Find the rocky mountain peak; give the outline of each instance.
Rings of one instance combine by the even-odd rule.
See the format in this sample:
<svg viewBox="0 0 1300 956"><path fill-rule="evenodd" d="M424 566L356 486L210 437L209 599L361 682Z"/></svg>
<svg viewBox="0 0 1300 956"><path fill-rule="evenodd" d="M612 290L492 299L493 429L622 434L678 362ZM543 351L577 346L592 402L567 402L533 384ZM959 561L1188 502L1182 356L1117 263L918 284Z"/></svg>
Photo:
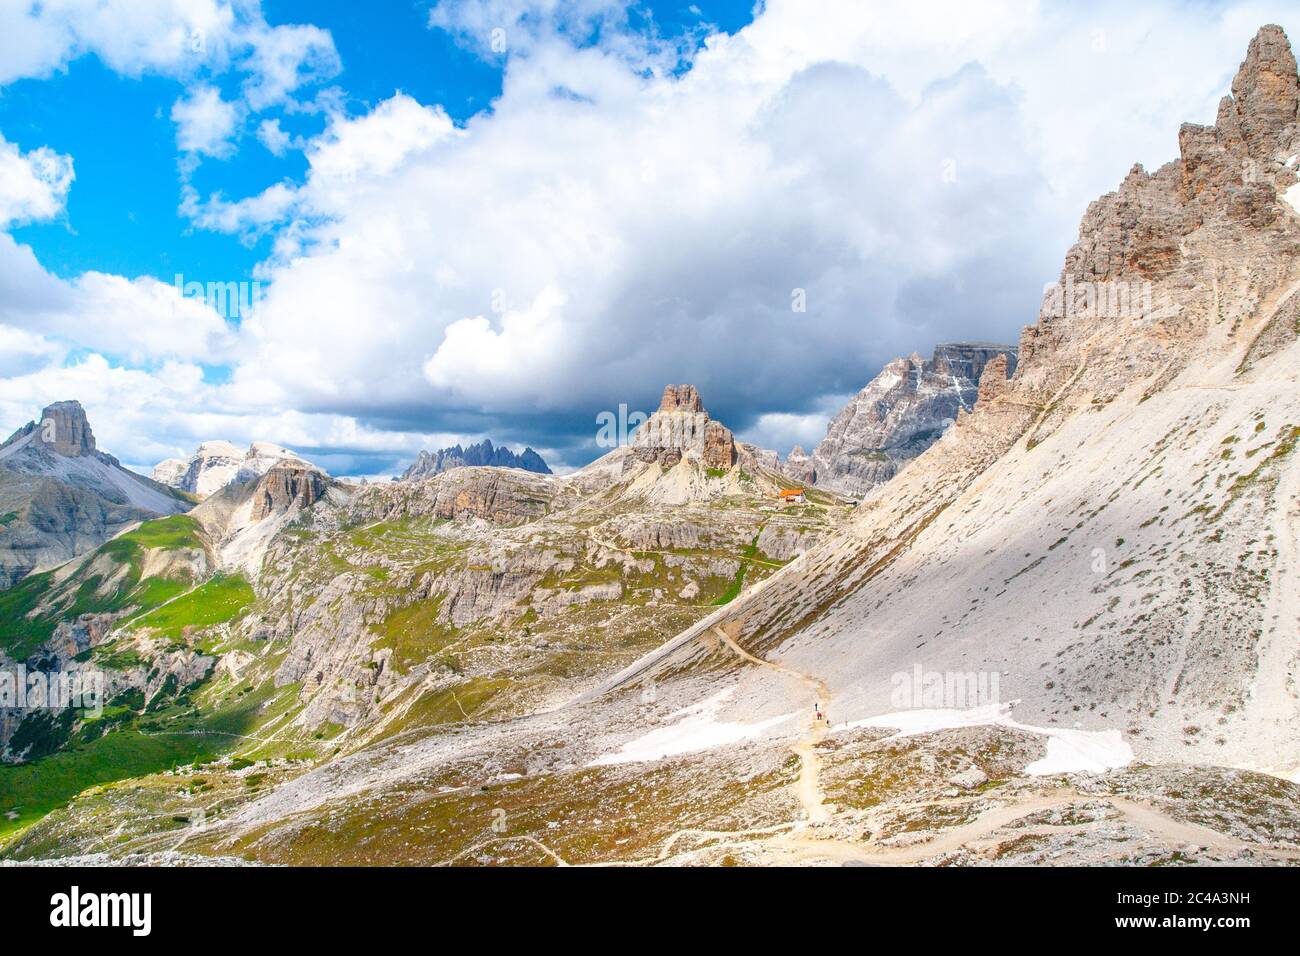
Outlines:
<svg viewBox="0 0 1300 956"><path fill-rule="evenodd" d="M700 397L695 386L691 385L667 385L664 390L658 411L665 412L677 411L700 412L704 411Z"/></svg>
<svg viewBox="0 0 1300 956"><path fill-rule="evenodd" d="M1266 158L1279 146L1282 135L1297 123L1297 115L1300 110L1300 81L1297 77L1297 64L1287 36L1279 25L1265 25L1250 42L1247 53L1232 83L1232 98L1224 101L1235 107L1235 116L1221 103L1219 126L1232 125L1234 118L1250 154Z"/></svg>
<svg viewBox="0 0 1300 956"><path fill-rule="evenodd" d="M928 361L917 354L892 360L831 422L826 435L809 457L800 455L797 447L787 458L783 470L792 477L847 495L860 495L893 477L904 465L934 443L953 422L985 396L980 383L988 381L989 394L1014 371L1017 357L1016 347L976 342L939 344Z"/></svg>
<svg viewBox="0 0 1300 956"><path fill-rule="evenodd" d="M318 469L301 461L285 460L271 467L261 479L257 487L251 514L252 520L258 521L270 515L283 513L294 507L306 508L312 506L324 496L329 486L329 478Z"/></svg>
<svg viewBox="0 0 1300 956"><path fill-rule="evenodd" d="M401 476L401 480L419 480L459 467L498 467L515 468L539 474L552 474L551 470L542 457L530 447L526 447L522 453L516 453L504 446L494 446L489 438L478 443L463 447L459 444L433 452L421 451L416 460Z"/></svg>
<svg viewBox="0 0 1300 956"><path fill-rule="evenodd" d="M38 419L27 423L0 445L0 515L6 519L0 526L0 590L10 587L38 568L52 566L93 549L138 521L187 511L190 504L160 485L121 466L115 458L99 450L85 412L79 401L56 402L43 409Z"/></svg>
<svg viewBox="0 0 1300 956"><path fill-rule="evenodd" d="M1011 363L1014 359L1014 354L998 354L988 360L978 378L977 402L988 402L1007 393L1010 389L1009 382Z"/></svg>
<svg viewBox="0 0 1300 956"><path fill-rule="evenodd" d="M721 423L711 419L694 385L667 385L664 390L659 409L635 431L631 440L633 454L625 462L625 469L639 462L657 461L664 465L674 465L687 456L694 456L708 468L730 468L735 464L737 452L733 433Z"/></svg>
<svg viewBox="0 0 1300 956"><path fill-rule="evenodd" d="M814 475L814 466L812 457L799 445L795 445L781 464L781 471L790 477L803 482L812 482Z"/></svg>
<svg viewBox="0 0 1300 956"><path fill-rule="evenodd" d="M1297 130L1300 125L1300 79L1289 41L1281 28L1270 24L1257 33L1232 83L1232 95L1222 97L1214 126L1184 124L1179 131L1180 162L1150 177L1130 175L1118 193L1105 197L1093 206L1130 206L1128 231L1143 237L1141 247L1131 249L1125 263L1153 262L1148 253L1165 246L1172 251L1153 260L1158 269L1173 266L1178 239L1210 220L1248 221L1259 228L1274 223L1279 213L1278 196L1295 183L1294 163L1289 156L1297 151ZM1091 208L1084 224L1089 233L1095 221Z"/></svg>
<svg viewBox="0 0 1300 956"><path fill-rule="evenodd" d="M205 499L231 483L242 483L261 476L279 462L287 460L305 464L295 453L278 445L263 441L253 441L246 451L226 440L207 440L200 444L192 456L185 459L167 459L155 466L152 475L154 480Z"/></svg>
<svg viewBox="0 0 1300 956"><path fill-rule="evenodd" d="M96 443L84 409L77 400L54 402L42 411L35 438L55 453L68 457L80 457L93 455L96 450Z"/></svg>

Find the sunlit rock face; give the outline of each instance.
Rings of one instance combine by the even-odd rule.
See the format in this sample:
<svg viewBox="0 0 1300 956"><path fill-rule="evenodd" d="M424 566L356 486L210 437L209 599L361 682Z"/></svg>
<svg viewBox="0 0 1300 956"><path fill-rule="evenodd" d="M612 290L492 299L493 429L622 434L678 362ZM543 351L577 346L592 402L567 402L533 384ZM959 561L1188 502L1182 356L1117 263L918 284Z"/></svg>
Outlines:
<svg viewBox="0 0 1300 956"><path fill-rule="evenodd" d="M636 462L656 461L665 465L674 465L688 455L696 456L707 468L730 469L736 461L736 446L732 432L719 422L712 420L703 406L697 390L694 385L670 385L665 388L659 409L636 430L630 443L634 453L627 460L628 466Z"/></svg>
<svg viewBox="0 0 1300 956"><path fill-rule="evenodd" d="M1005 377L1015 371L1017 347L979 343L961 343L939 345L929 361L916 354L891 361L831 422L825 438L816 446L810 459L797 448L787 459L786 473L839 493L857 497L892 478L901 468L932 445L963 411L970 411L978 400L980 378L993 360L1005 363Z"/></svg>

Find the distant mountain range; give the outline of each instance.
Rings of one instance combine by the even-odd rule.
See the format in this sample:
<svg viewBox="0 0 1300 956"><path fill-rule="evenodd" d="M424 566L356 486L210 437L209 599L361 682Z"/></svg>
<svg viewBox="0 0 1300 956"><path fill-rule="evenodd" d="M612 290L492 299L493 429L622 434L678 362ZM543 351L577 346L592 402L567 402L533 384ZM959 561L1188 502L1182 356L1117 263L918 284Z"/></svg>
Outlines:
<svg viewBox="0 0 1300 956"><path fill-rule="evenodd" d="M156 465L152 473L154 480L205 499L229 484L247 481L265 474L275 465L283 461L305 463L298 455L289 450L268 442L254 441L246 451L227 441L215 440L201 443L195 453L186 459L167 459Z"/></svg>
<svg viewBox="0 0 1300 956"><path fill-rule="evenodd" d="M503 446L494 446L490 439L465 447L458 444L433 452L421 451L415 462L402 474L401 480L417 480L439 474L452 468L472 466L486 466L516 468L540 474L552 474L551 470L539 454L530 447L518 454Z"/></svg>

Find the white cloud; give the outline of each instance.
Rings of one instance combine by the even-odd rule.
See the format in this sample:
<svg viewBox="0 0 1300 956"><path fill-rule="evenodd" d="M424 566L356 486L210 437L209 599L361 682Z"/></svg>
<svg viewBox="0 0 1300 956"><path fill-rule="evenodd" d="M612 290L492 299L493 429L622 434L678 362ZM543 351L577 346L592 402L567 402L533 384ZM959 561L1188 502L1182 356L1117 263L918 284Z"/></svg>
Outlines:
<svg viewBox="0 0 1300 956"><path fill-rule="evenodd" d="M359 119L337 122L308 153L312 171L293 208L300 232L269 271L272 287L255 329L253 355L236 373L242 382L274 379L284 398L311 407L422 404L508 414L521 408L572 412L655 394L666 381L696 380L715 412L798 401L814 382L840 392L858 387L894 351L910 351L930 314L907 313L934 278L964 272L978 280L998 243L1023 256L973 290L964 305L945 302L940 320L948 330L962 320L1005 335L1013 299L999 289L1019 276L1026 308L1034 304L1048 260L1024 232L1025 223L1042 223L1043 179L1025 158L1024 130L1013 98L979 70L963 71L913 105L858 65L838 64L793 69L762 82L739 64L751 50L709 52L684 79L646 79L615 55L551 44L510 65L496 110L456 132L446 118L402 95ZM956 189L941 181L935 134L957 144L992 145L990 154L969 162ZM810 314L791 314L794 288L807 289ZM832 129L821 118L828 114L852 121ZM506 299L503 313L491 312L496 290Z"/></svg>
<svg viewBox="0 0 1300 956"><path fill-rule="evenodd" d="M237 136L245 114L274 107L297 108L295 97L306 86L333 77L342 67L330 33L312 25L268 25L258 0L44 0L38 3L13 0L0 4L0 89L18 79L46 76L85 55L95 55L116 72L131 77L156 74L177 78L189 87L171 108L179 149L185 154L179 169L186 180L204 157L228 158L235 152ZM226 101L212 80L232 70L244 77L239 99ZM260 137L278 155L289 145L277 128L262 126Z"/></svg>
<svg viewBox="0 0 1300 956"><path fill-rule="evenodd" d="M507 392L497 392L496 400L508 402L532 399L533 389L515 372L526 367L546 380L552 380L554 372L567 369L579 352L567 335L561 318L567 300L563 293L550 286L540 291L527 309L504 311L497 329L483 316L456 320L445 329L442 343L423 366L425 378L437 388L450 392L474 392L485 373Z"/></svg>
<svg viewBox="0 0 1300 956"><path fill-rule="evenodd" d="M265 233L269 227L284 220L298 203L298 192L286 184L280 183L269 187L260 194L234 202L228 202L219 193L201 201L196 190L187 184L182 191L181 213L201 228L255 238Z"/></svg>
<svg viewBox="0 0 1300 956"><path fill-rule="evenodd" d="M125 75L137 76L148 71L180 76L198 67L200 57L192 50L196 36L203 38L203 54L223 58L237 26L234 5L216 0L46 0L34 3L18 1L0 5L0 86L22 77L41 77L65 66L69 61L90 52L100 57L110 68Z"/></svg>
<svg viewBox="0 0 1300 956"><path fill-rule="evenodd" d="M330 77L339 71L340 63L329 32L307 25L270 26L266 21L259 0L44 0L38 3L17 1L0 4L0 87L20 78L45 76L83 55L94 54L113 70L129 77L152 73L187 78L204 71L214 75L233 67L246 74L246 96L255 110L280 103L304 83Z"/></svg>
<svg viewBox="0 0 1300 956"><path fill-rule="evenodd" d="M35 221L48 220L62 212L74 175L72 158L45 147L33 149L23 154L15 144L7 142L0 134L0 229Z"/></svg>
<svg viewBox="0 0 1300 956"><path fill-rule="evenodd" d="M46 0L36 3L20 2L0 3L0 88L18 79L46 76L84 55L94 55L119 74L136 77L151 73L173 77L187 84L188 92L172 106L179 147L186 155L181 168L186 177L203 157L227 158L234 153L234 141L244 114L274 107L294 108L302 87L333 77L342 67L330 33L312 25L269 25L257 0ZM239 100L225 101L211 80L230 71L244 76Z"/></svg>
<svg viewBox="0 0 1300 956"><path fill-rule="evenodd" d="M191 89L186 97L177 100L171 109L171 119L177 124L177 145L183 152L227 159L234 151L234 138L240 119L240 111L237 104L223 100L218 89L209 85L201 85Z"/></svg>
<svg viewBox="0 0 1300 956"><path fill-rule="evenodd" d="M372 184L383 185L387 177L411 157L459 134L444 110L423 106L407 95L397 94L366 114L352 119L334 112L324 133L305 144L309 168L306 185L300 189L281 183L267 188L261 194L232 202L217 194L202 201L193 189L186 187L181 212L203 228L229 233L261 233L271 224L284 222L300 212L317 217L344 213ZM274 146L289 142L276 120L262 123L263 133Z"/></svg>
<svg viewBox="0 0 1300 956"><path fill-rule="evenodd" d="M321 194L317 201L325 203L340 203L347 200L337 192L339 188L354 186L360 179L377 180L388 176L410 157L454 136L456 132L451 120L441 108L423 106L406 94L398 94L382 102L369 113L354 119L335 116L327 130L311 144L309 154L313 190Z"/></svg>
<svg viewBox="0 0 1300 956"><path fill-rule="evenodd" d="M37 334L0 324L0 378L22 375L61 360L65 354L65 349Z"/></svg>
<svg viewBox="0 0 1300 956"><path fill-rule="evenodd" d="M1155 164L1176 154L1176 129L1223 92L1255 26L1285 12L1276 4L1247 18L1179 14L1177 40L1163 41L1149 29L1173 8L1140 13L1118 3L1088 11L1009 2L916 11L909 5L773 1L738 35L712 37L683 76L640 68L656 57L655 44L627 34L576 50L538 10L575 22L619 22L621 3L440 4L432 20L469 37L503 23L528 35L523 55L512 45L499 100L459 130L438 110L400 93L357 119L339 118L307 150L311 172L292 198L281 186L243 203L207 204L204 224L232 233L284 222L266 277L272 283L263 310L244 330L246 357L234 374L241 386L297 408L382 416L478 414L585 422L590 410L652 401L666 381L695 381L711 411L757 438L810 443L827 413L818 400L856 392L888 359L950 339L1009 340L1034 318L1044 280L1055 275L1087 202L1116 184L1135 158ZM807 313L791 311L796 289L806 297Z"/></svg>
<svg viewBox="0 0 1300 956"><path fill-rule="evenodd" d="M131 331L124 316L166 302L159 290L100 281L111 322L102 333L73 321L88 285L49 278L21 245L0 241L0 320L35 337L47 327L17 318L39 305L61 318L48 334L57 346L84 337L107 355L117 335L153 366L152 407L165 410L167 432L202 437L254 437L333 448L404 448L413 433L479 434L495 420L518 431L535 423L534 443L571 449L595 410L653 402L665 382L695 381L712 413L770 448L813 443L833 404L859 388L891 357L963 337L1012 340L1034 316L1044 282L1054 277L1087 203L1116 184L1135 159L1153 166L1176 155L1177 126L1185 120L1209 121L1256 27L1295 18L1290 5L1261 1L1224 11L1175 3L1075 5L1004 2L932 4L769 1L737 36L712 36L684 75L668 71L676 48L626 31L625 3L574 0L438 4L432 21L478 46L495 26L507 29L503 92L492 108L457 128L440 108L399 93L358 118L342 115L337 95L317 99L330 125L304 149L310 169L302 185L275 184L248 198L186 193L184 211L198 226L247 237L274 230L274 251L260 272L269 284L261 310L236 331L205 318L193 330ZM255 31L238 15L214 50L252 71L245 97L293 96L296 81L332 70L319 35L295 33L249 57ZM238 359L229 386L206 386L181 374L213 346ZM97 381L122 383L114 401L126 400L135 370L96 367ZM567 40L599 24L598 45L576 49ZM52 367L41 387L75 387L78 382ZM164 54L130 44L137 63L166 62ZM258 130L264 143L284 145L279 125ZM806 295L807 312L791 311L795 289Z"/></svg>
<svg viewBox="0 0 1300 956"><path fill-rule="evenodd" d="M71 310L47 318L46 333L59 335L82 346L123 358L133 364L145 364L171 358L201 360L215 365L234 357L235 336L223 317L201 299L183 297L175 287L145 276L132 281L120 276L91 271L80 275L72 284L76 300Z"/></svg>
<svg viewBox="0 0 1300 956"><path fill-rule="evenodd" d="M133 280L92 270L67 281L51 275L38 264L29 247L15 242L10 235L0 233L0 323L46 342L61 343L62 348L94 349L131 364L152 366L173 359L200 359L213 364L236 358L237 340L233 328L212 308L201 300L183 297L175 287L147 276Z"/></svg>
<svg viewBox="0 0 1300 956"><path fill-rule="evenodd" d="M638 72L659 76L675 69L692 50L702 24L673 37L663 37L651 24L649 29L632 30L629 10L640 5L631 0L439 0L429 12L428 23L433 28L444 30L488 60L502 60L509 56L525 55L562 38L567 43L599 46L604 52L621 57Z"/></svg>
<svg viewBox="0 0 1300 956"><path fill-rule="evenodd" d="M26 368L5 368L0 381L0 439L36 416L42 407L59 398L76 398L84 404L99 446L146 474L161 459L190 454L199 443L217 436L242 444L264 439L304 452L312 450L312 459L340 474L349 474L354 456L370 453L398 454L412 460L421 449L451 445L465 436L452 433L384 430L366 427L348 415L306 414L289 409L268 409L232 387L205 382L202 369L192 362L170 361L150 370L124 368L95 352L65 365L60 351L27 334L0 326L0 350L11 344L45 359L44 363Z"/></svg>
<svg viewBox="0 0 1300 956"><path fill-rule="evenodd" d="M282 130L279 119L264 119L259 125L257 134L259 141L275 156L283 156L293 144L293 140L288 133Z"/></svg>
<svg viewBox="0 0 1300 956"><path fill-rule="evenodd" d="M256 111L280 103L306 83L316 82L334 76L342 67L329 32L310 25L289 25L269 27L257 22L249 32L247 38L252 48L242 66L252 74L245 84L244 93L249 105Z"/></svg>
<svg viewBox="0 0 1300 956"><path fill-rule="evenodd" d="M778 451L783 457L797 444L810 454L815 445L824 438L830 420L853 396L849 394L838 394L821 397L818 402L816 410L806 413L772 412L759 415L751 426L738 436L741 440Z"/></svg>

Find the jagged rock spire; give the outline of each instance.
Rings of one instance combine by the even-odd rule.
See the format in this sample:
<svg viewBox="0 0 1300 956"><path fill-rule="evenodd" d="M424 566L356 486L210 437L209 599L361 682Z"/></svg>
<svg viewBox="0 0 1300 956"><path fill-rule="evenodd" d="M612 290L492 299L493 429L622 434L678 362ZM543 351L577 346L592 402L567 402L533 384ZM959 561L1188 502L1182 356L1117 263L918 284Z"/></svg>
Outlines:
<svg viewBox="0 0 1300 956"><path fill-rule="evenodd" d="M703 406L697 388L692 385L667 385L664 390L659 409L632 435L633 454L625 464L625 468L637 461L658 461L663 464L675 465L687 451L696 454L707 468L730 468L737 459L733 433L720 423L711 419Z"/></svg>
<svg viewBox="0 0 1300 956"><path fill-rule="evenodd" d="M96 443L84 409L77 400L55 402L44 409L37 424L37 439L58 454L70 457L92 456L96 449Z"/></svg>
<svg viewBox="0 0 1300 956"><path fill-rule="evenodd" d="M1232 83L1232 104L1235 108L1235 121L1249 154L1266 160L1277 149L1286 131L1295 126L1300 105L1300 80L1297 76L1297 64L1287 36L1279 25L1266 25L1260 29L1250 43L1247 54ZM1225 107L1221 104L1220 117L1231 127L1232 119L1225 115Z"/></svg>
<svg viewBox="0 0 1300 956"><path fill-rule="evenodd" d="M660 405L658 410L662 412L680 411L691 412L704 412L703 406L696 387L692 385L667 385L664 390Z"/></svg>

